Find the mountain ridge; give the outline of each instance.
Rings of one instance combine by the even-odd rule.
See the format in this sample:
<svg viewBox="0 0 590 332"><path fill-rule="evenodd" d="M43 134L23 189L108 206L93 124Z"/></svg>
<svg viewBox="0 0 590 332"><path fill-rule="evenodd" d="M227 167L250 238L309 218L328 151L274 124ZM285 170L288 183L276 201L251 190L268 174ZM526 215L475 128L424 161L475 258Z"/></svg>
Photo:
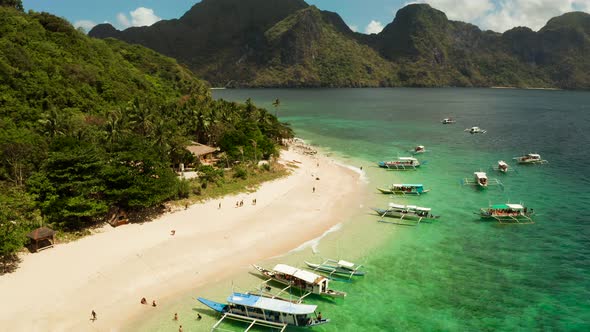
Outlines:
<svg viewBox="0 0 590 332"><path fill-rule="evenodd" d="M393 20L380 33L368 35L353 32L337 13L320 10L300 0L278 0L271 7L262 0L206 0L194 6L179 19L159 22L150 27L134 28L119 31L110 26L100 25L91 30L88 35L99 38L111 37L142 45L177 59L213 85L244 87L305 87L413 86L422 87L450 86L481 87L496 86L541 87L576 89L589 89L590 83L590 62L585 56L590 48L590 15L583 12L571 12L551 19L537 32L525 27L516 27L501 34L493 31L482 31L477 26L464 22L449 20L445 13L426 4L410 4L400 9ZM226 29L216 24L228 20L237 21ZM275 34L289 37L278 42ZM206 28L211 21L216 31Z"/></svg>

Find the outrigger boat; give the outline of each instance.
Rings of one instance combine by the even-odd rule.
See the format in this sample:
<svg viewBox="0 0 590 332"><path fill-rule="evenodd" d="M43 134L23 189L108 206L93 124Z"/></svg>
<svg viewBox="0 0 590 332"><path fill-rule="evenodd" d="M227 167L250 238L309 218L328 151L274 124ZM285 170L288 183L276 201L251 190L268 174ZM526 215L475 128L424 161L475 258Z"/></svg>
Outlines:
<svg viewBox="0 0 590 332"><path fill-rule="evenodd" d="M417 146L411 151L414 155L417 154L423 153L426 152L425 147L426 146L420 145L418 146Z"/></svg>
<svg viewBox="0 0 590 332"><path fill-rule="evenodd" d="M545 164L549 162L546 160L541 159L541 155L537 154L530 153L523 156L512 158L515 160L520 164Z"/></svg>
<svg viewBox="0 0 590 332"><path fill-rule="evenodd" d="M361 266L348 261L340 260L326 259L323 263L319 264L312 263L305 261L305 263L311 270L327 273L331 276L335 274L336 275L348 276L349 278L353 276L364 276L365 272L359 270Z"/></svg>
<svg viewBox="0 0 590 332"><path fill-rule="evenodd" d="M431 208L415 206L416 205L405 205L393 203L389 203L388 207L387 209L371 208L382 217L390 217L397 218L402 220L406 220L413 221L417 224L423 221L437 221L440 217L431 214ZM386 222L388 221L382 220L378 220L381 222Z"/></svg>
<svg viewBox="0 0 590 332"><path fill-rule="evenodd" d="M269 270L256 265L252 266L264 276L270 278L268 281L272 280L301 290L307 293L300 298L302 299L310 294L324 295L334 297L345 297L347 293L327 288L329 285L329 279L323 276L304 270L299 269L285 264L278 264L271 270Z"/></svg>
<svg viewBox="0 0 590 332"><path fill-rule="evenodd" d="M486 133L486 130L484 130L476 126L463 130L470 133L471 134L482 133L480 134Z"/></svg>
<svg viewBox="0 0 590 332"><path fill-rule="evenodd" d="M443 125L444 124L453 124L457 122L451 118L445 118L441 121Z"/></svg>
<svg viewBox="0 0 590 332"><path fill-rule="evenodd" d="M223 314L223 317L213 326L212 330L216 330L225 318L249 323L251 325L245 330L247 331L256 325L278 329L283 332L287 326L311 327L328 323L331 319L325 319L321 317L321 313L316 313L317 305L312 305L302 304L250 294L233 292L227 299L227 304L220 303L200 297L198 299L201 303L214 310Z"/></svg>
<svg viewBox="0 0 590 332"><path fill-rule="evenodd" d="M389 189L385 189L377 188L380 192L384 194L407 195L419 195L424 194L430 191L430 189L424 189L423 184L394 184L389 187Z"/></svg>
<svg viewBox="0 0 590 332"><path fill-rule="evenodd" d="M533 209L529 209L521 204L515 204L508 203L504 204L499 204L493 205L487 208L481 208L479 213L482 219L494 219L501 223L507 223L530 224L534 223L531 217L534 213Z"/></svg>
<svg viewBox="0 0 590 332"><path fill-rule="evenodd" d="M505 161L501 160L499 160L496 167L492 166L492 167L494 170L499 171L503 173L507 173L509 171L513 171L513 169L509 167L509 166Z"/></svg>
<svg viewBox="0 0 590 332"><path fill-rule="evenodd" d="M392 161L382 161L378 163L379 167L396 170L414 170L421 165L417 158L411 157L400 157L396 160Z"/></svg>
<svg viewBox="0 0 590 332"><path fill-rule="evenodd" d="M474 172L474 179L472 180L467 178L463 179L463 184L466 185L474 185L478 187L483 189L488 187L488 185L502 185L502 183L497 179L488 179L487 174L484 172L480 171L478 172Z"/></svg>

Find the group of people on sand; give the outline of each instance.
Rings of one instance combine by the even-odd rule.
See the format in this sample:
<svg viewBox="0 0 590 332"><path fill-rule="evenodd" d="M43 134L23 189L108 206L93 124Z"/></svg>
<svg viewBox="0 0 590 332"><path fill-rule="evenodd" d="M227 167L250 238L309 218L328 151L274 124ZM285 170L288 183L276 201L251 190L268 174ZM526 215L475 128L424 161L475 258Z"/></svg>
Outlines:
<svg viewBox="0 0 590 332"><path fill-rule="evenodd" d="M242 207L244 204L243 198L242 200L236 202L236 208L238 207ZM257 201L255 197L252 201L252 205L256 205ZM221 207L221 203L219 203L219 208L218 206L219 210Z"/></svg>
<svg viewBox="0 0 590 332"><path fill-rule="evenodd" d="M147 303L147 301L145 297L143 297L140 301L140 303L146 305ZM155 300L153 300L152 303L152 307L156 307L157 305Z"/></svg>

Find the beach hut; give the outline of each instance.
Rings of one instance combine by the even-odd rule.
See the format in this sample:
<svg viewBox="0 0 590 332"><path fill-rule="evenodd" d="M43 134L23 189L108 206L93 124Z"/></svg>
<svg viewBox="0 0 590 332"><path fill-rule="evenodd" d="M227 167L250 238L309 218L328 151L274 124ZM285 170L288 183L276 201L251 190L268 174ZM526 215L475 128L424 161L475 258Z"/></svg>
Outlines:
<svg viewBox="0 0 590 332"><path fill-rule="evenodd" d="M220 151L220 149L216 147L212 147L202 144L194 142L191 142L191 144L185 148L194 156L198 158L201 164L209 164L215 161L214 156L216 152Z"/></svg>
<svg viewBox="0 0 590 332"><path fill-rule="evenodd" d="M35 252L55 246L54 245L55 241L54 237L55 233L52 229L45 227L40 227L27 234L27 237L31 239L31 251Z"/></svg>

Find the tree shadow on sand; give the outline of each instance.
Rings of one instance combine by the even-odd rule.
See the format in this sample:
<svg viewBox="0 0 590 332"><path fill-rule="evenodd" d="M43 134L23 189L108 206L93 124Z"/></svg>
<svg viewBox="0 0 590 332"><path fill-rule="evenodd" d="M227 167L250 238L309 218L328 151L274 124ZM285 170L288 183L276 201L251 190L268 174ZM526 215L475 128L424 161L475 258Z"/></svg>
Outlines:
<svg viewBox="0 0 590 332"><path fill-rule="evenodd" d="M18 266L21 261L17 254L8 254L10 255L6 255L0 256L0 276L1 276L5 274L15 272L18 267Z"/></svg>

